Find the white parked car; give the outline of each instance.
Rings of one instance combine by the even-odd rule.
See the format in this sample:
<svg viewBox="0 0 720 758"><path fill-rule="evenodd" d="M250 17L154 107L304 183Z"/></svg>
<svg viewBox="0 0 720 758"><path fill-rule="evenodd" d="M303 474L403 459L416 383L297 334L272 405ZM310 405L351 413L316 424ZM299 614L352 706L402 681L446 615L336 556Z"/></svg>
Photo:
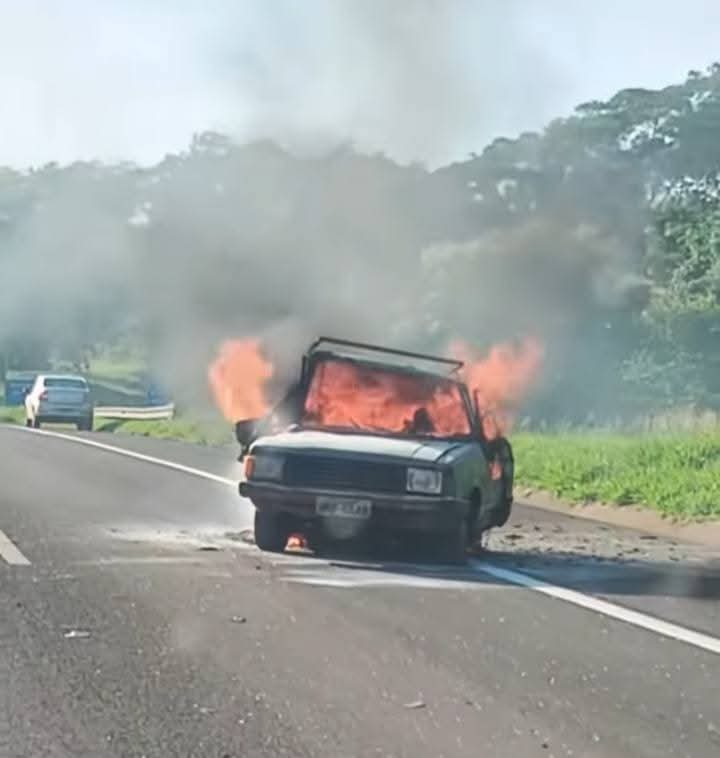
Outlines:
<svg viewBox="0 0 720 758"><path fill-rule="evenodd" d="M67 375L39 374L25 398L26 426L40 429L41 423L74 423L79 430L91 431L93 424L93 406L87 381L82 376Z"/></svg>

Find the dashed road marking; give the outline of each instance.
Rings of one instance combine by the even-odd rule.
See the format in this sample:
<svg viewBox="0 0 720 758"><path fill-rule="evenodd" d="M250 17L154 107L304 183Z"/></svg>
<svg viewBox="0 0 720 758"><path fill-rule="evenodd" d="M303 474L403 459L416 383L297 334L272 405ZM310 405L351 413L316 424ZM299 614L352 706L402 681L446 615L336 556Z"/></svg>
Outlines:
<svg viewBox="0 0 720 758"><path fill-rule="evenodd" d="M2 530L0 530L0 556L7 563L11 565L22 566L27 566L32 564L25 556Z"/></svg>

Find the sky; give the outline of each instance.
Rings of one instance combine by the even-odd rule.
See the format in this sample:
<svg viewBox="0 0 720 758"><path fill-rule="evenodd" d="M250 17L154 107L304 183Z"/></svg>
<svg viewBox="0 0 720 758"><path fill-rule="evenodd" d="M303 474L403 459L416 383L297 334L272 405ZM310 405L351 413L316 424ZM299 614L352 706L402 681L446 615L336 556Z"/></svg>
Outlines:
<svg viewBox="0 0 720 758"><path fill-rule="evenodd" d="M314 151L349 141L364 151L381 151L402 162L419 161L433 167L479 152L493 138L539 128L585 100L606 98L626 86L660 87L683 79L690 69L702 69L720 57L720 4L715 0L606 0L600 4L571 0L180 0L0 0L0 164L19 168L80 159L153 163L187 147L194 132L220 130L242 140L270 137L297 151Z"/></svg>

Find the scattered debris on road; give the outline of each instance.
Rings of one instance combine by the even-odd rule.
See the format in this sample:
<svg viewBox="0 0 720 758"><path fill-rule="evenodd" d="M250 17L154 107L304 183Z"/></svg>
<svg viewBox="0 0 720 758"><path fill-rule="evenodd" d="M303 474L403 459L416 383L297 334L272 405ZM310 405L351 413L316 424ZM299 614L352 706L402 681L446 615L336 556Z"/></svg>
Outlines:
<svg viewBox="0 0 720 758"><path fill-rule="evenodd" d="M255 544L255 539L253 530L249 528L236 532L226 532L225 537L230 540L238 542L242 542L246 544L253 545Z"/></svg>
<svg viewBox="0 0 720 758"><path fill-rule="evenodd" d="M419 700L403 704L405 709L422 709L426 707L426 702Z"/></svg>
<svg viewBox="0 0 720 758"><path fill-rule="evenodd" d="M231 622L234 623L239 624L243 624L247 622L247 621L246 617L237 615L231 617Z"/></svg>
<svg viewBox="0 0 720 758"><path fill-rule="evenodd" d="M73 629L65 632L63 636L67 639L85 639L91 636L89 631L83 630Z"/></svg>

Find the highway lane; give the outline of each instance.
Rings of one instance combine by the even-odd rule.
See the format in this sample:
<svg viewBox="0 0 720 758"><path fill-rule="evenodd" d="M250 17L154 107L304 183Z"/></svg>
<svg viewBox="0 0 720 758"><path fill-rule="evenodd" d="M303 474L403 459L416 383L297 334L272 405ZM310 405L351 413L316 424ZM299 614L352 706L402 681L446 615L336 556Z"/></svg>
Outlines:
<svg viewBox="0 0 720 758"><path fill-rule="evenodd" d="M670 539L659 539L632 531L546 511L520 504L515 505L509 527L492 533L488 544L494 563L507 568L521 570L550 581L601 597L678 624L689 624L694 628L720 638L720 559L720 550L680 544ZM233 491L241 468L235 459L237 448L216 449L148 438L136 437L72 433L71 437L85 439L88 443L119 447L132 453L176 462L229 480ZM230 496L221 520L226 524L229 519L246 528L252 525L252 507ZM170 519L176 518L170 502Z"/></svg>
<svg viewBox="0 0 720 758"><path fill-rule="evenodd" d="M317 755L321 756L438 755L713 756L720 750L720 708L717 695L720 656L500 581L480 571L264 556L237 539L251 515L229 485L38 434L0 428L0 528L31 564L0 566L0 686L0 756ZM587 581L588 567L569 550L576 541L603 552L593 525L519 509L521 539L498 544L495 564L553 573L555 582L562 570L588 594L611 594L669 619L715 631L711 556L682 546L681 570L691 572L670 581L669 546L649 546L644 561L653 581L633 577L635 595L622 587L621 575L600 585ZM232 479L237 470L228 454L151 441L94 437ZM556 537L555 552L522 552L519 544L548 529ZM611 531L607 541L630 545L637 536ZM618 567L608 558L593 567L602 573ZM685 598L683 587L697 590Z"/></svg>

